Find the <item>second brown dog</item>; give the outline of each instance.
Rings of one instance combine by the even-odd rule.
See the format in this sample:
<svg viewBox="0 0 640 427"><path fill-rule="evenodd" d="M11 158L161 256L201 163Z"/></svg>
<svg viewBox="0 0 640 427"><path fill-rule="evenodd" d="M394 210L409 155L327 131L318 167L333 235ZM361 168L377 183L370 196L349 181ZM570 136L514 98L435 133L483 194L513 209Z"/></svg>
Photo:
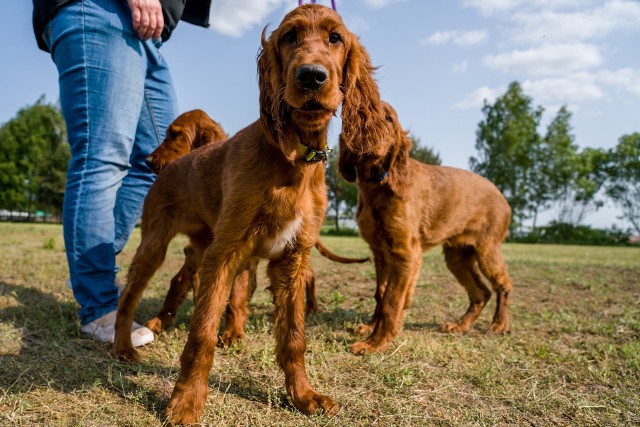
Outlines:
<svg viewBox="0 0 640 427"><path fill-rule="evenodd" d="M360 326L357 332L370 334L366 340L354 343L351 349L356 354L372 352L385 349L401 328L405 311L410 305L414 289L421 269L423 251L442 244L447 267L468 293L470 304L465 314L456 322L447 323L441 328L445 331L460 333L467 332L491 297L491 292L483 282L483 277L489 280L497 297L495 314L488 332L503 333L509 330L509 299L512 287L500 249L501 243L507 235L511 217L511 209L502 194L491 182L476 174L461 169L423 164L409 157L411 140L401 126L395 111L390 105L383 103L386 119L394 127L394 137L389 143L369 136L353 138L353 133L343 131L340 141L339 169L344 178L358 184L359 192L356 218L361 234L373 251L377 277L376 308L370 323Z"/></svg>

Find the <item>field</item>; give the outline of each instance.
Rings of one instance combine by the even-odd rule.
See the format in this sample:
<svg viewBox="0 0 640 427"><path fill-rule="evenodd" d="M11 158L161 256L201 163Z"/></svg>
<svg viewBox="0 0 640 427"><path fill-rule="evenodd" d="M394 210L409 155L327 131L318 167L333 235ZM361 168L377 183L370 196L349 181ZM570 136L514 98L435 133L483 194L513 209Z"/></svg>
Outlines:
<svg viewBox="0 0 640 427"><path fill-rule="evenodd" d="M423 269L404 328L386 353L362 357L352 356L347 349L356 338L352 330L372 314L375 277L373 264L339 265L324 259L314 249L312 262L317 273L320 313L307 317L307 369L312 385L320 392L333 396L342 406L335 418L303 416L292 407L285 393L283 376L275 363L270 300L263 268L259 272L259 288L252 302L246 340L233 348L218 350L209 380L210 389L202 424L217 426L576 426L640 425L640 248L619 248L504 244L503 249L514 284L511 308L512 334L498 337L484 335L494 311L493 299L469 335L453 336L437 332L440 324L457 318L467 309L467 295L447 271L438 248L425 254ZM81 337L76 315L77 307L70 290L65 287L67 271L60 225L0 224L0 426L159 426L177 375L193 304L189 301L180 311L175 325L142 350L143 362L128 365L109 357L109 346ZM148 288L136 317L142 323L160 309L170 278L182 265L184 238L173 241L167 260ZM366 244L359 238L323 237L324 244L345 257L368 255ZM119 261L125 273L139 239L138 229Z"/></svg>

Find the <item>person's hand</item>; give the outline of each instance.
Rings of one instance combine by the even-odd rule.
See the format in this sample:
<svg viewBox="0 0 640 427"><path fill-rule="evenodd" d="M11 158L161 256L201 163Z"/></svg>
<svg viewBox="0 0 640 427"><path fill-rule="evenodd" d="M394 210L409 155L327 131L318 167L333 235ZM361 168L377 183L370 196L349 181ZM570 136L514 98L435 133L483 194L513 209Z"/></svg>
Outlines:
<svg viewBox="0 0 640 427"><path fill-rule="evenodd" d="M161 4L159 0L128 0L128 2L132 11L133 29L142 40L147 40L150 38L156 40L160 38L164 25L164 21Z"/></svg>

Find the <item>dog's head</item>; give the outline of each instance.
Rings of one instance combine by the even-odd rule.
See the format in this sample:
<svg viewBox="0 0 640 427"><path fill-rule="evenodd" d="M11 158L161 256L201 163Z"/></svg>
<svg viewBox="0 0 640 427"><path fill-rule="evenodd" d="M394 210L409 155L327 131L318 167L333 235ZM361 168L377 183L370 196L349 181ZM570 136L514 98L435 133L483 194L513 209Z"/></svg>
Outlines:
<svg viewBox="0 0 640 427"><path fill-rule="evenodd" d="M294 147L286 147L286 134L290 126L306 134L322 132L342 104L343 118L350 121L346 134L350 135L367 127L361 123L371 107L367 105L369 97L379 98L376 84L371 77L372 69L368 55L355 36L347 29L339 15L333 10L317 4L308 4L297 8L287 14L277 29L266 39L266 27L262 37L262 48L258 57L258 74L260 90L261 123L274 143L279 144L287 156ZM376 113L383 117L382 109L378 107Z"/></svg>
<svg viewBox="0 0 640 427"><path fill-rule="evenodd" d="M385 140L381 142L366 136L372 145L378 147L378 153L362 152L354 152L344 136L344 131L340 136L339 146L340 155L338 165L341 174L348 182L354 182L358 176L356 172L358 163L367 163L367 168L374 166L378 171L382 170L387 173L387 180L389 185L395 193L402 194L408 178L407 165L412 144L407 131L403 129L399 121L396 110L388 103L381 100L380 104L384 115L384 121L390 125L392 130L390 139L388 134L384 134Z"/></svg>
<svg viewBox="0 0 640 427"><path fill-rule="evenodd" d="M168 127L165 138L161 145L156 148L146 159L147 165L157 174L161 172L170 162L194 149L207 144L227 139L227 136L220 125L209 117L203 110L192 110L181 115Z"/></svg>

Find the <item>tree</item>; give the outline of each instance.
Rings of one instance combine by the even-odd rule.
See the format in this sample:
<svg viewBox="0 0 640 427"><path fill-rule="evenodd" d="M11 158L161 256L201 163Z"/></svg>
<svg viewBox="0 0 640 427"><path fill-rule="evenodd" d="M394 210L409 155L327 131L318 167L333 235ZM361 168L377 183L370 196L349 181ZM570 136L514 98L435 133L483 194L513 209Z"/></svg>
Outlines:
<svg viewBox="0 0 640 427"><path fill-rule="evenodd" d="M426 164L437 165L441 165L441 160L439 154L435 152L432 148L425 146L421 146L420 139L410 134L410 138L412 141L412 147L410 151L410 157L415 159L421 162Z"/></svg>
<svg viewBox="0 0 640 427"><path fill-rule="evenodd" d="M568 184L558 195L557 202L559 208L557 222L576 226L582 223L587 214L596 210L603 206L604 202L598 196L607 178L605 167L608 160L608 155L606 151L601 149L585 148L573 158L568 159L571 172Z"/></svg>
<svg viewBox="0 0 640 427"><path fill-rule="evenodd" d="M57 212L61 210L66 179L65 173L70 154L66 138L66 131L64 119L58 106L46 102L43 95L35 104L19 110L16 116L0 127L0 181L2 185L0 193L0 207L13 210L25 210L32 212L37 209Z"/></svg>
<svg viewBox="0 0 640 427"><path fill-rule="evenodd" d="M326 173L326 178L328 198L328 212L333 212L336 230L340 230L340 225L339 220L342 215L352 215L357 203L357 187L354 183L350 183L341 178L338 168L338 158L337 149L329 157Z"/></svg>
<svg viewBox="0 0 640 427"><path fill-rule="evenodd" d="M609 152L609 163L607 169L608 179L606 185L606 193L622 211L622 218L628 220L632 225L638 235L640 235L640 133L634 133L629 135L625 135L620 138L616 147Z"/></svg>
<svg viewBox="0 0 640 427"><path fill-rule="evenodd" d="M479 124L476 136L476 146L478 157L471 157L469 163L472 170L490 180L502 191L512 208L513 216L512 227L516 227L536 211L538 201L541 197L537 192L544 178L536 166L541 157L541 139L537 130L543 111L542 107L533 108L532 99L524 94L518 82L512 82L504 95L499 97L492 106L485 101L482 111L484 118Z"/></svg>

